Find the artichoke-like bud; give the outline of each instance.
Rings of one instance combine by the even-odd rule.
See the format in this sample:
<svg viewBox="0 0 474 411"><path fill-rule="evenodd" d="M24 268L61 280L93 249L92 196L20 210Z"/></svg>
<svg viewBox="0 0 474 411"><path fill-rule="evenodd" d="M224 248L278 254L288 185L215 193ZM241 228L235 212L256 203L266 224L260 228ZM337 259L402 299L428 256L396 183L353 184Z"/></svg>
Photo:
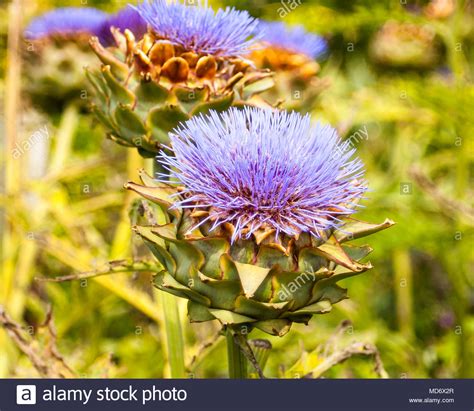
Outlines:
<svg viewBox="0 0 474 411"><path fill-rule="evenodd" d="M196 114L247 104L263 104L260 100L252 98L257 94L274 85L269 70L258 70L241 56L247 53L252 45L257 21L245 12L228 9L216 12L197 1L195 6L159 0L144 3L134 8L148 24L150 30L142 36L137 36L137 32L127 29L122 32L113 29L116 47L104 48L97 38L91 40L92 48L103 64L100 71L89 71L88 75L99 96L93 110L108 130L109 137L123 145L137 148L143 157L154 157L160 151L162 144L169 144L168 133L181 122Z"/></svg>
<svg viewBox="0 0 474 411"><path fill-rule="evenodd" d="M351 219L366 189L361 161L352 157L354 150L340 141L334 129L318 124L312 127L309 116L247 107L243 110L232 108L226 112L194 117L170 134L174 155L162 152L160 162L171 174L161 173L156 181L141 172L142 185L128 182L127 187L157 205L163 224L134 227L164 268L154 278L154 285L162 290L189 300L188 314L191 321L200 322L218 319L226 327L255 327L273 335L285 335L293 322L307 323L313 314L328 313L333 305L347 297L346 290L336 284L341 280L357 275L371 268L371 263L360 261L372 250L368 245L354 246L346 244L349 240L363 237L391 226L390 219L377 226Z"/></svg>
<svg viewBox="0 0 474 411"><path fill-rule="evenodd" d="M251 57L257 67L269 69L275 73L275 86L267 93L269 101L278 100L283 102L282 106L287 109L310 111L318 96L328 85L328 80L318 76L320 67L316 59L322 56L327 50L327 43L322 37L306 31L302 25L290 27L280 22L261 22L259 28L264 33L261 39L260 47L252 52Z"/></svg>
<svg viewBox="0 0 474 411"><path fill-rule="evenodd" d="M89 37L97 33L101 26L106 20L107 14L97 9L84 7L65 7L48 12L32 20L24 32L26 41L24 53L25 67L24 71L27 77L26 92L31 96L32 100L46 110L53 111L71 100L81 101L81 96L85 102L84 92L89 88L82 67L95 63L95 57L88 44Z"/></svg>
<svg viewBox="0 0 474 411"><path fill-rule="evenodd" d="M439 61L440 55L438 44L436 42L434 30L426 26L421 26L408 23L400 23L391 21L384 24L371 41L369 48L370 55L377 64L394 67L427 69L432 67Z"/></svg>

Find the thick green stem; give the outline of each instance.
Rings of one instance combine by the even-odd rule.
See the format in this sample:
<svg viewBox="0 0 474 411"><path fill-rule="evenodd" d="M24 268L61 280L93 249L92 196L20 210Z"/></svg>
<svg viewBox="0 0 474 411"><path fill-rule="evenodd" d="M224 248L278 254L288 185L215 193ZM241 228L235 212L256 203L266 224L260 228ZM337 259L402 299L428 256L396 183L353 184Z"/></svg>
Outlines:
<svg viewBox="0 0 474 411"><path fill-rule="evenodd" d="M171 378L185 378L186 375L184 357L184 343L177 298L169 293L164 292L160 292L161 296L161 303L163 311L163 316L165 324L166 337L167 357L170 369Z"/></svg>
<svg viewBox="0 0 474 411"><path fill-rule="evenodd" d="M163 292L159 292L161 295L161 304L163 312L163 317L165 324L167 357L170 370L171 378L186 378L185 361L185 356L183 332L179 312L178 298L173 295ZM156 172L163 172L163 170L155 159L153 159L153 177L156 177Z"/></svg>
<svg viewBox="0 0 474 411"><path fill-rule="evenodd" d="M226 332L227 344L228 360L229 378L236 379L244 379L248 378L248 361L235 337L233 330L232 331L229 327ZM244 337L246 336L242 334Z"/></svg>

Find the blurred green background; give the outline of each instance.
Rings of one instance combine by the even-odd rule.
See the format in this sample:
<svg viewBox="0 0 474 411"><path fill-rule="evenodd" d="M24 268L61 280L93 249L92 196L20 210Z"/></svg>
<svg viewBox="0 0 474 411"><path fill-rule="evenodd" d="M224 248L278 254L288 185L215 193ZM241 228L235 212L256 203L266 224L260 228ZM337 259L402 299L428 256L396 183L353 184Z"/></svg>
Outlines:
<svg viewBox="0 0 474 411"><path fill-rule="evenodd" d="M263 18L301 25L328 38L329 51L321 64L320 76L330 81L312 110L312 116L335 125L344 139L363 129L369 137L357 143L358 153L366 165L371 190L359 218L377 223L389 216L397 225L367 239L374 250L369 257L375 269L341 284L349 289L350 299L337 304L330 314L314 317L308 326L294 325L288 336L270 338L273 348L265 372L267 376L297 378L309 374L331 378L377 378L374 368L379 360L391 378L435 378L474 377L473 175L474 97L473 77L474 41L474 3L467 1L308 1L225 0L212 2L215 6L232 5ZM0 328L0 377L35 377L42 366L63 376L160 378L170 376L164 359L165 343L159 293L150 287L150 272L123 273L60 283L37 281L38 277L57 277L104 268L108 261L147 256L139 240L131 236L127 211L132 198L121 188L142 164L134 154L105 139L102 128L77 103L49 110L31 98L28 90L35 65L22 64L15 56L15 40L6 35L22 28L34 16L57 6L91 6L114 12L127 2L82 0L67 1L26 0L0 4L0 65L2 93L0 127L3 149L1 210L2 246L1 250L0 297L2 323L11 329L9 336ZM204 378L226 377L225 345L217 324L188 325L181 302L189 377ZM330 355L361 344L377 348L380 360L371 355L355 355L336 365L329 360ZM27 149L23 143L45 126L50 138ZM44 325L48 305L53 311L55 332ZM20 157L12 160L11 137L24 149ZM338 324L346 319L352 323L337 331ZM253 331L251 338L269 338ZM20 56L27 45L20 39Z"/></svg>

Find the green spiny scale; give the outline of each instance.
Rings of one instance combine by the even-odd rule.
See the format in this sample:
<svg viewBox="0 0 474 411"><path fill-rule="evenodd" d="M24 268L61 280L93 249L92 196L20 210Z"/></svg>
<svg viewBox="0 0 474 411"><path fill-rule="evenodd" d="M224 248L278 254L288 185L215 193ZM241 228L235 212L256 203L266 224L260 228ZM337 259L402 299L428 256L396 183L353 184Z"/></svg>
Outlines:
<svg viewBox="0 0 474 411"><path fill-rule="evenodd" d="M191 234L180 229L181 225L193 226L196 222L192 211L171 207L173 191L170 186L153 182L142 171L141 176L144 185L129 183L125 186L157 205L171 223L162 226L144 227L138 226L134 228L166 270L155 275L154 285L160 289L189 300L188 307L188 316L193 323L218 319L223 325L239 324L257 328L273 335L283 335L290 329L292 322L307 323L313 315L330 312L332 306L347 297L347 291L338 285L339 281L359 274L371 268L371 264L359 261L372 251L368 246L341 245L337 238L359 238L389 227L394 224L389 219L380 225L376 225L348 220L341 230L328 234L328 239L315 241L303 235L295 241L276 239L274 233L257 233L249 240L230 241L232 227L218 228L211 233L205 223ZM343 237L338 231L344 231Z"/></svg>
<svg viewBox="0 0 474 411"><path fill-rule="evenodd" d="M269 70L257 70L244 60L197 54L158 38L151 32L145 34L143 38L137 41L129 30L122 33L114 31L117 47L104 48L97 38L92 38L90 42L92 49L102 63L101 69L88 69L87 77L97 95L94 101L93 110L97 118L105 127L110 138L118 143L130 147L136 147L143 157L154 157L164 145L170 144L168 134L180 123L195 115L207 113L211 110L223 111L232 106L255 105L269 106L256 95L274 86L272 74Z"/></svg>

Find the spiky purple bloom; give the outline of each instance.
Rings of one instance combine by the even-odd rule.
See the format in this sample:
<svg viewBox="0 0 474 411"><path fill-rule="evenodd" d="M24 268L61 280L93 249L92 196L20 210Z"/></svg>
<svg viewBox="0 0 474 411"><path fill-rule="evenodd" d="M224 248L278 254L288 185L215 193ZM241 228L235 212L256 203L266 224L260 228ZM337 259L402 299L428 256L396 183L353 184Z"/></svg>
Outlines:
<svg viewBox="0 0 474 411"><path fill-rule="evenodd" d="M195 0L196 5L187 5L179 3L175 0L169 3L165 0L146 0L135 8L158 35L190 51L218 56L235 56L247 53L258 35L258 21L250 16L246 11L238 11L233 8L220 9L216 12L204 4L204 0Z"/></svg>
<svg viewBox="0 0 474 411"><path fill-rule="evenodd" d="M236 227L231 241L249 237L258 229L274 228L277 236L284 233L290 236L298 236L303 231L322 238L322 231L338 227L342 217L354 213L359 199L363 197L367 185L362 179L364 172L363 163L357 158L352 158L355 151L348 141L342 142L332 127L318 123L312 125L309 115L303 116L299 113L248 108L241 110L233 108L223 113L212 112L207 116L196 116L185 122L170 134L174 155L162 152L158 159L170 173L171 181L184 187L183 196L175 202L175 207L210 209L210 215L206 219L212 221L212 230L227 221Z"/></svg>
<svg viewBox="0 0 474 411"><path fill-rule="evenodd" d="M118 12L110 16L104 21L99 30L98 35L100 41L104 46L108 46L114 44L114 39L111 33L111 28L114 27L123 32L128 28L138 40L147 32L147 23L140 15L137 10L129 6L127 6Z"/></svg>
<svg viewBox="0 0 474 411"><path fill-rule="evenodd" d="M46 13L32 20L25 31L25 36L30 39L37 39L54 35L73 35L85 33L95 35L98 31L100 27L107 17L107 13L94 8L84 7L66 7L56 9Z"/></svg>
<svg viewBox="0 0 474 411"><path fill-rule="evenodd" d="M290 27L281 22L261 22L259 26L263 33L262 41L272 46L288 50L293 52L305 54L312 59L315 59L327 51L327 41L322 37L308 32L302 25L298 25Z"/></svg>

